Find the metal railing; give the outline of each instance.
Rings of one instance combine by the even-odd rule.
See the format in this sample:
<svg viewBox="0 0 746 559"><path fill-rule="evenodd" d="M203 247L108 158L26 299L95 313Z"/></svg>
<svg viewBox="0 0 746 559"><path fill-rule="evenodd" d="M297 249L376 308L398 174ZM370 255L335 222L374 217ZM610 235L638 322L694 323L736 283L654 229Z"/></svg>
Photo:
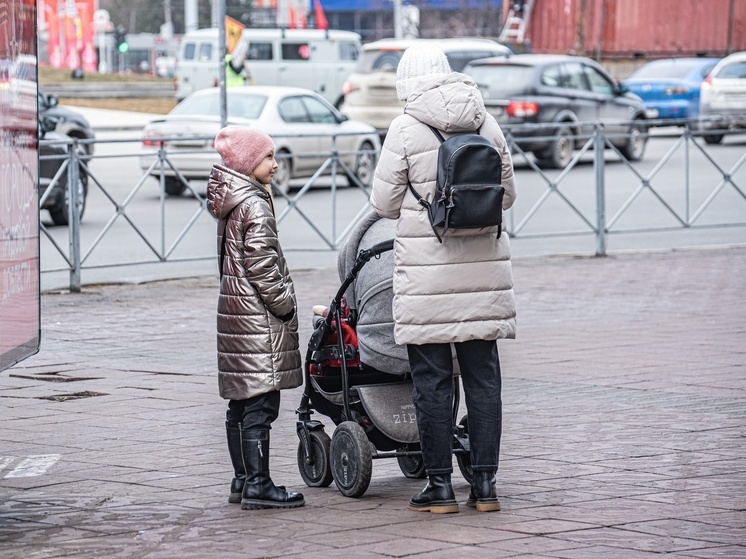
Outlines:
<svg viewBox="0 0 746 559"><path fill-rule="evenodd" d="M543 183L543 191L527 209L511 209L506 218L507 233L514 238L528 238L588 235L595 236L595 255L606 255L609 234L703 227L746 226L746 211L737 219L722 223L702 223L701 218L716 197L726 188L731 188L746 202L746 192L735 176L746 164L746 153L742 153L727 169L709 154L699 132L687 128L674 134L644 135L650 143L666 138L673 143L662 159L644 173L639 163L626 160L617 144L625 138L625 134L611 134L601 125L589 124L582 133L576 131L571 137L577 148L568 165L562 170L550 171L537 164L524 148L530 140L516 135L517 129L505 127L506 136L517 159L524 158L529 171ZM69 140L68 158L47 190L47 194L63 172L67 173L68 201L72 208L81 208L78 189L69 186L77 184L79 171L87 176L89 190L94 189L102 193L114 209L106 223L85 247L81 239L80 212L69 212L68 247L66 251L45 225L41 225L42 236L49 240L64 261L61 267L47 267L42 261L42 273L68 271L70 291L80 291L83 270L106 267L128 266L146 263L206 260L215 260L214 247L198 254L187 246L188 256L177 256L176 251L200 217L207 212L206 202L171 160L173 154L168 147L169 138L159 138L161 144L153 160L134 185L117 198L110 184L113 178L91 168L93 163L143 155L141 151L101 155L103 145L130 144L136 140L99 141L95 156L81 156L79 144L91 141ZM323 157L323 162L305 180L292 195L274 188L276 200L286 205L279 211L278 224L293 217L310 227L321 246L307 246L308 237L301 243L282 239L285 251L337 251L352 229L370 209L368 185L361 182L349 164L350 159L362 155L373 155L375 162L378 154L368 150L360 152L337 152L335 138L330 152L295 154L291 157ZM91 258L117 222L126 224L147 247L150 258L131 261L112 260L94 263ZM197 207L172 241L167 242L166 222L169 211L166 190L166 177L178 177L193 195ZM634 212L634 203L644 191L652 194L675 220L675 226L622 227L621 218ZM159 181L158 225L156 238L136 221L130 206L151 175ZM686 200L684 211L673 208L654 181L666 163L680 151L684 152L683 180L680 187ZM610 154L621 162L633 177L635 188L612 212L607 198L607 163L605 154ZM693 205L691 201L692 151L712 163L717 183L702 202ZM580 229L541 230L537 225L539 212L553 199L558 200L582 225ZM581 164L587 174L588 157L592 157L594 204L582 208L567 192ZM317 220L302 208L301 202L323 178L329 189L329 213ZM339 187L349 185L361 194L358 205L345 201L343 224L338 228L340 206ZM556 138L557 124L542 132L538 139L551 141ZM722 130L725 135L744 133ZM194 137L209 141L213 137ZM529 223L537 230L528 231ZM278 158L291 156L279 153Z"/></svg>

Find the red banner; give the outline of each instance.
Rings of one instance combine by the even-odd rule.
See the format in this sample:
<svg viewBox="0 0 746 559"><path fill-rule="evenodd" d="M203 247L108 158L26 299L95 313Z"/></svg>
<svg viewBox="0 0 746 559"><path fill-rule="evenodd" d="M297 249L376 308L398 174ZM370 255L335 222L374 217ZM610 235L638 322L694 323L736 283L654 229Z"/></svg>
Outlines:
<svg viewBox="0 0 746 559"><path fill-rule="evenodd" d="M81 68L85 71L95 71L97 66L94 44L93 21L96 0L76 0L67 7L68 3L57 0L40 0L44 9L39 11L39 29L47 32L47 48L50 65L57 68L66 66L72 69Z"/></svg>

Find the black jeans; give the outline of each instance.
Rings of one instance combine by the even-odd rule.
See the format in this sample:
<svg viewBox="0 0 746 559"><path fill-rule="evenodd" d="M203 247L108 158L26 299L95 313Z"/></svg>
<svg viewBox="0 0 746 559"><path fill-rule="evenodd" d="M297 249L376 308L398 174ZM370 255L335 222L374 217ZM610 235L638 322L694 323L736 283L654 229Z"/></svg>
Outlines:
<svg viewBox="0 0 746 559"><path fill-rule="evenodd" d="M279 414L280 398L280 391L273 391L243 400L229 400L226 418L229 425L238 427L239 423L244 431L252 429L268 430L271 429L271 423L276 420Z"/></svg>
<svg viewBox="0 0 746 559"><path fill-rule="evenodd" d="M452 450L454 430L452 409L453 393L453 366L451 344L407 345L410 365L414 383L413 402L416 409L420 441L427 475L452 473ZM454 344L461 373L468 416L468 428L471 463L474 471L496 471L498 467L502 422L501 375L496 340L473 340Z"/></svg>

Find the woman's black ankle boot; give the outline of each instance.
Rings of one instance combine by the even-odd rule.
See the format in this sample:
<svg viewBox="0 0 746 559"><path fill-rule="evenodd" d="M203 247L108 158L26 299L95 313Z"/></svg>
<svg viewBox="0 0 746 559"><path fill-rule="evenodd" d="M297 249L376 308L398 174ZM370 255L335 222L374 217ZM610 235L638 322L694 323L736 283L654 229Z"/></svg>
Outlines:
<svg viewBox="0 0 746 559"><path fill-rule="evenodd" d="M501 510L501 506L496 494L496 477L494 471L475 471L470 493L466 503L467 506L474 507L481 512L497 511Z"/></svg>
<svg viewBox="0 0 746 559"><path fill-rule="evenodd" d="M410 510L437 513L435 514L454 513L459 511L458 503L456 502L454 492L451 483L451 474L436 474L429 476L429 480L427 485L422 492L411 498L408 509Z"/></svg>

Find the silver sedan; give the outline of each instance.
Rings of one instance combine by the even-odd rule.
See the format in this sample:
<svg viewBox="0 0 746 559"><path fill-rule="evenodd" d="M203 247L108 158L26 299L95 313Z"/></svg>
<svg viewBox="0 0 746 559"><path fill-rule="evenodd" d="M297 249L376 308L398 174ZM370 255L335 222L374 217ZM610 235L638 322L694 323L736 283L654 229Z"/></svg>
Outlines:
<svg viewBox="0 0 746 559"><path fill-rule="evenodd" d="M377 131L370 125L349 120L317 93L303 88L272 86L246 86L227 88L227 124L233 125L255 126L272 137L276 146L276 155L279 167L275 174L274 185L283 192L288 192L291 179L311 176L320 168L334 150L338 153L339 160L349 168L363 185L367 186L372 182L380 141ZM182 179L203 180L207 178L214 163L220 163L220 158L214 148L213 140L220 128L220 100L218 87L199 91L188 96L168 114L147 124L144 130L144 140L140 160L140 167L155 177L159 177L161 170L159 151L164 149L163 169L166 193L179 196L187 188Z"/></svg>

